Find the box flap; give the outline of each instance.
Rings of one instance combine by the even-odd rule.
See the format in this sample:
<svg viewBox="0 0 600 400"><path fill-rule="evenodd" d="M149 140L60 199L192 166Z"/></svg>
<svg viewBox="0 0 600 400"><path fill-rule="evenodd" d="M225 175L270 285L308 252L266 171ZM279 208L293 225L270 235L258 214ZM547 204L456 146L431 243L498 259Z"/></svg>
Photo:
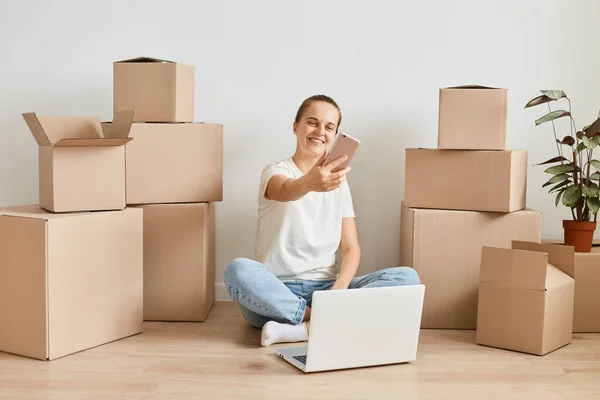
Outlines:
<svg viewBox="0 0 600 400"><path fill-rule="evenodd" d="M75 139L66 138L68 139L63 139L54 145L54 147L74 147L97 146L119 146L124 145L128 142L132 140L132 138L113 139L111 138L95 138Z"/></svg>
<svg viewBox="0 0 600 400"><path fill-rule="evenodd" d="M116 111L112 122L102 122L101 126L103 133L103 138L110 138L115 139L126 138L129 136L131 128L134 118L134 111L130 110L124 110L122 111Z"/></svg>
<svg viewBox="0 0 600 400"><path fill-rule="evenodd" d="M31 113L23 113L22 115L31 132L39 146L48 146L51 144L42 127L39 121L36 117L34 113L30 112Z"/></svg>
<svg viewBox="0 0 600 400"><path fill-rule="evenodd" d="M66 138L102 138L102 128L99 119L95 117L63 116L39 116L33 112L22 114L33 135L40 146L53 145Z"/></svg>
<svg viewBox="0 0 600 400"><path fill-rule="evenodd" d="M547 290L562 286L562 285L569 284L575 280L569 276L565 273L556 267L551 264L548 264L546 278L545 286Z"/></svg>
<svg viewBox="0 0 600 400"><path fill-rule="evenodd" d="M518 287L536 290L545 290L546 286L548 263L548 256L546 253L487 246L483 246L482 253L480 276L480 281L484 282L513 287Z"/></svg>
<svg viewBox="0 0 600 400"><path fill-rule="evenodd" d="M565 245L548 243L540 243L514 240L512 243L512 248L515 249L527 250L547 253L549 262L574 279L575 273L575 254L574 247Z"/></svg>
<svg viewBox="0 0 600 400"><path fill-rule="evenodd" d="M174 63L173 61L143 56L139 56L141 57L136 57L134 58L117 61L114 62L116 63L155 63L153 62L162 63Z"/></svg>

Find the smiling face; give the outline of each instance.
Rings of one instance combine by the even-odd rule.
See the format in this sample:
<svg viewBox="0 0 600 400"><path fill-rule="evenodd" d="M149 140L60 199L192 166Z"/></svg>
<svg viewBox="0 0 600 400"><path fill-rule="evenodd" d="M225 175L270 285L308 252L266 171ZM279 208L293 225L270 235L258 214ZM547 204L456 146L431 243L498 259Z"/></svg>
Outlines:
<svg viewBox="0 0 600 400"><path fill-rule="evenodd" d="M340 118L340 114L337 108L331 104L323 101L314 101L306 108L302 114L299 122L294 122L294 131L297 136L297 152L303 156L309 158L318 158L323 154L324 150L329 148L334 140Z"/></svg>

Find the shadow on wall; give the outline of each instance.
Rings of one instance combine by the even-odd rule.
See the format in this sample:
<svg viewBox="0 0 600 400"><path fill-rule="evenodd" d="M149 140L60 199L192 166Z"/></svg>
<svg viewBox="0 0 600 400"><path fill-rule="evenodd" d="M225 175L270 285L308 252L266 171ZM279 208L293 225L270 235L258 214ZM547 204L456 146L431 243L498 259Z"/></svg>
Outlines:
<svg viewBox="0 0 600 400"><path fill-rule="evenodd" d="M56 97L40 93L34 101L21 101L5 109L3 115L8 116L0 120L0 126L2 130L0 137L0 207L34 204L39 203L38 175L38 145L21 115L26 112L35 112L39 115L46 116L97 116L103 121L112 119L112 88L99 87L98 90L78 93L78 96Z"/></svg>

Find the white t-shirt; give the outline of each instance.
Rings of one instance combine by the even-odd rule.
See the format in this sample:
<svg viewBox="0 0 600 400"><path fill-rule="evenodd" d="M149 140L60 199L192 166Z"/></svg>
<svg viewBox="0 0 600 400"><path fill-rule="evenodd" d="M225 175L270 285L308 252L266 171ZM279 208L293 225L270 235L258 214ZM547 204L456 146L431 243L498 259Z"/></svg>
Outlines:
<svg viewBox="0 0 600 400"><path fill-rule="evenodd" d="M265 198L265 192L269 179L275 175L282 174L290 178L298 178L303 175L291 157L285 160L268 166L263 169L259 188L255 258L282 281L298 279L303 280L336 279L339 272L336 259L336 252L340 244L343 217L355 217L350 189L346 180L339 188L329 192L310 192L296 201L280 202Z"/></svg>

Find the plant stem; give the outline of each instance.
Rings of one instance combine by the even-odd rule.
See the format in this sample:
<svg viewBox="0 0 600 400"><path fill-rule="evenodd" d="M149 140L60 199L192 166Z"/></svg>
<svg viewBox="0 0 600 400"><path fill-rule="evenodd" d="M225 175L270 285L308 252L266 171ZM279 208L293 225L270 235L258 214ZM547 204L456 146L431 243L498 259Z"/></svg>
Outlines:
<svg viewBox="0 0 600 400"><path fill-rule="evenodd" d="M555 142L557 147L558 155L562 157L563 155L562 149L560 143L559 145L558 138L556 132L554 121L551 121L555 139ZM549 102L547 105L550 113L551 112L552 112ZM564 164L564 161L561 160L561 164Z"/></svg>

